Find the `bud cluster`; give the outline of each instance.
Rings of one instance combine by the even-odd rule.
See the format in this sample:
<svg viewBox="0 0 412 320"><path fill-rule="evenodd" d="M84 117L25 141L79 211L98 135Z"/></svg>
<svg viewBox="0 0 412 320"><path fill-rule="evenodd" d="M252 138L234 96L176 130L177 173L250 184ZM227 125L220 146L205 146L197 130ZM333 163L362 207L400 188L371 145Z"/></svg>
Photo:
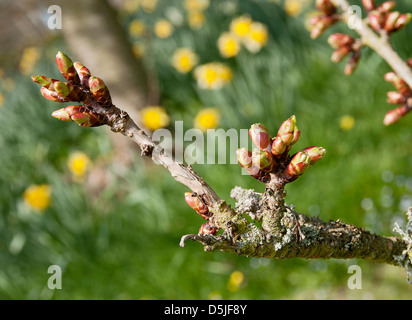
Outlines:
<svg viewBox="0 0 412 320"><path fill-rule="evenodd" d="M408 24L412 18L412 14L408 13L402 14L398 11L392 11L396 5L396 1L386 1L377 6L373 0L362 0L363 4L365 8L368 12L368 20L370 27L374 30L378 32L384 31L388 33L396 32Z"/></svg>
<svg viewBox="0 0 412 320"><path fill-rule="evenodd" d="M360 54L361 48L360 41L356 41L354 38L347 34L339 33L335 33L329 36L328 41L331 47L335 49L331 57L331 60L336 63L342 61L347 55L351 54L351 55L345 67L345 74L350 75L356 70L360 58Z"/></svg>
<svg viewBox="0 0 412 320"><path fill-rule="evenodd" d="M202 217L207 220L209 220L212 215L212 214L209 210L207 205L195 194L197 193L186 192L185 195L185 200L189 206L193 209ZM209 234L214 235L218 232L218 228L215 226L209 221L205 223L200 227L199 234Z"/></svg>
<svg viewBox="0 0 412 320"><path fill-rule="evenodd" d="M391 110L385 115L384 120L384 125L389 125L396 122L408 114L412 107L412 103L410 101L412 98L412 92L411 88L407 85L405 81L399 77L396 73L392 72L387 72L384 76L385 81L392 83L397 91L390 91L386 94L388 95L387 102L391 104L396 104L400 106Z"/></svg>
<svg viewBox="0 0 412 320"><path fill-rule="evenodd" d="M56 102L78 102L82 105L73 105L54 111L52 116L63 121L73 121L84 127L95 127L107 124L107 116L105 111L112 106L112 102L108 88L100 78L92 76L89 70L79 62L73 63L71 59L66 55L59 51L56 56L56 63L60 72L67 81L65 82L40 75L36 76L32 76L32 80L42 86L40 90L41 94L48 100Z"/></svg>
<svg viewBox="0 0 412 320"><path fill-rule="evenodd" d="M320 14L313 17L309 19L309 23L311 27L311 38L314 39L322 35L325 30L334 24L339 20L339 16L336 13L337 9L335 5L333 4L331 0L316 0L316 6L320 13Z"/></svg>
<svg viewBox="0 0 412 320"><path fill-rule="evenodd" d="M247 170L250 175L263 182L267 182L271 174L276 174L283 183L287 183L293 181L305 172L307 168L322 158L326 150L320 147L310 147L304 149L292 156L288 156L291 148L298 140L300 136L300 131L296 124L296 117L292 116L282 123L275 137L271 138L269 131L263 124L258 123L251 126L249 133L252 141L257 147L251 152L245 148L237 149L237 158L240 165Z"/></svg>

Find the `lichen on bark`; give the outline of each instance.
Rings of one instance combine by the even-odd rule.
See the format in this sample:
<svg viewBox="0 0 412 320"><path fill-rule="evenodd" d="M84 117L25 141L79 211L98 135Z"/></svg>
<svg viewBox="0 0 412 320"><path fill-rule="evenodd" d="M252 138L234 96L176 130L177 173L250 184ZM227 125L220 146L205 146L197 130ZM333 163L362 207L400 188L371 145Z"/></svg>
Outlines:
<svg viewBox="0 0 412 320"><path fill-rule="evenodd" d="M283 259L295 258L314 259L327 259L331 258L342 259L358 258L386 264L399 265L400 259L411 252L408 242L395 237L385 237L374 234L362 228L344 223L340 220L324 222L317 217L310 217L295 211L294 207L283 203L281 208L282 215L276 232L264 230L259 223L269 211L262 210L262 207L269 208L268 204L262 206L262 201L274 200L252 190L236 187L231 191L231 196L236 199L235 210L225 202L214 208L214 217L218 216L222 217L213 221L224 231L217 235L199 235L189 238L203 244L205 251L219 250L252 257ZM410 266L410 259L408 263L401 265L405 267ZM252 219L246 219L247 215Z"/></svg>

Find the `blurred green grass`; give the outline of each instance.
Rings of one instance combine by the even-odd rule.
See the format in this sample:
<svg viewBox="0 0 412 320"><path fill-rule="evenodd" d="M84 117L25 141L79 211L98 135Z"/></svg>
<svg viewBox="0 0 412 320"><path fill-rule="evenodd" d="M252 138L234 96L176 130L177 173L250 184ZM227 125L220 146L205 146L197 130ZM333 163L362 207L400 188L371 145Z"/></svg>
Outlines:
<svg viewBox="0 0 412 320"><path fill-rule="evenodd" d="M16 73L12 75L17 87L6 95L5 105L0 109L0 165L0 299L206 299L214 297L235 299L410 299L412 290L406 282L406 273L399 268L354 260L343 261L331 260L308 261L297 259L283 261L240 257L219 252L205 253L197 243L187 243L185 249L178 246L181 235L196 232L203 221L184 203L183 194L188 189L174 181L167 171L137 156L135 164L125 173L114 163L106 162L112 180L98 197L89 193L84 184L72 181L67 168L68 157L72 151L85 151L95 164L114 155L104 128L88 129L57 121L49 116L57 105L43 99L29 77ZM329 59L331 50L325 41L329 32L313 42L304 28L303 15L296 18L288 17L279 5L262 1L239 1L236 12L226 16L213 1L206 13L207 24L196 33L184 24L169 39L153 39L151 44L160 81L162 103L174 121L183 120L186 129L192 128L194 115L204 106L216 106L222 112L220 128L247 129L253 122L264 122L273 132L290 114L295 114L302 134L295 150L315 143L329 150L324 159L287 188L287 202L294 205L299 212L316 215L325 220L340 218L344 222L358 225L383 235L391 235L394 221L405 222L405 205L412 202L412 147L409 116L389 128L382 125L383 116L390 107L385 101L390 85L382 80L389 67L372 52L365 51L359 69L350 77L343 76L343 64L334 65ZM257 55L243 51L233 59L221 59L215 44L218 35L227 29L232 18L245 12L268 26L271 40ZM169 63L173 50L184 45L195 48L202 63L217 60L226 62L234 71L233 81L218 92L198 89L191 75L179 75ZM219 195L231 203L230 190L235 184L263 192L263 185L246 176L241 176L238 164L193 165ZM51 205L41 214L31 211L23 201L22 194L29 185L43 183L52 186ZM45 55L32 73L58 77L52 55L65 47L59 41L42 49ZM158 19L163 18L165 9L174 5L183 12L180 2L160 1L155 11L149 14L140 10L130 17L123 17L125 25L133 18L143 19L149 27ZM412 30L410 26L393 36L394 46L404 58L412 52L408 39ZM358 291L347 289L348 267L353 263L362 267L363 289ZM56 264L63 268L62 290L51 290L47 288L48 266ZM235 290L228 285L231 273L240 270L246 279ZM354 128L346 132L340 128L339 121L345 114L355 118ZM373 207L361 206L365 197L373 202ZM404 0L399 7L412 9Z"/></svg>

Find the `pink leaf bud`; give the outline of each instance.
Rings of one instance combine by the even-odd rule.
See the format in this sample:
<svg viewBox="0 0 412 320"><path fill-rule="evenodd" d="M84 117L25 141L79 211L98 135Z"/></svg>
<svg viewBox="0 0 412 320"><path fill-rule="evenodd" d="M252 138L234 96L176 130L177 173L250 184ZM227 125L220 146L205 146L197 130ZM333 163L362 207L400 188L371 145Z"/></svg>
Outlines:
<svg viewBox="0 0 412 320"><path fill-rule="evenodd" d="M378 6L376 10L381 11L379 12L387 13L391 11L396 5L396 2L394 1L386 1L384 2Z"/></svg>
<svg viewBox="0 0 412 320"><path fill-rule="evenodd" d="M206 220L210 218L211 214L208 208L197 196L190 192L186 192L185 195L185 200L189 206L193 209L201 216Z"/></svg>
<svg viewBox="0 0 412 320"><path fill-rule="evenodd" d="M375 10L369 12L368 17L369 21L369 25L376 31L380 31L383 27L385 22L385 14L379 11Z"/></svg>
<svg viewBox="0 0 412 320"><path fill-rule="evenodd" d="M213 235L217 234L217 233L219 229L215 226L210 223L211 222L205 222L200 228L198 234L201 235L209 235L207 234Z"/></svg>
<svg viewBox="0 0 412 320"><path fill-rule="evenodd" d="M74 66L79 76L81 84L84 87L89 88L89 79L91 76L91 74L88 68L85 67L85 66L78 62L74 62Z"/></svg>
<svg viewBox="0 0 412 320"><path fill-rule="evenodd" d="M260 169L265 169L269 170L272 169L272 164L275 162L271 153L265 150L260 150L262 149L255 148L252 153L252 162L254 166Z"/></svg>
<svg viewBox="0 0 412 320"><path fill-rule="evenodd" d="M389 32L395 30L395 24L398 19L400 16L401 15L400 12L396 11L392 12L391 12L386 16L384 25L384 29Z"/></svg>
<svg viewBox="0 0 412 320"><path fill-rule="evenodd" d="M271 151L274 156L279 156L285 152L287 148L287 146L278 135L273 141Z"/></svg>
<svg viewBox="0 0 412 320"><path fill-rule="evenodd" d="M401 104L405 102L406 101L406 97L399 92L395 91L391 91L387 92L387 102L391 104Z"/></svg>
<svg viewBox="0 0 412 320"><path fill-rule="evenodd" d="M44 98L45 98L51 101L58 102L65 102L66 100L59 96L57 92L53 91L50 90L44 87L40 88L40 91Z"/></svg>
<svg viewBox="0 0 412 320"><path fill-rule="evenodd" d="M60 51L59 51L56 56L56 63L61 73L67 81L71 83L76 85L80 83L80 80L72 61L69 57Z"/></svg>
<svg viewBox="0 0 412 320"><path fill-rule="evenodd" d="M347 34L339 33L334 33L328 37L328 42L332 48L336 49L343 46L349 46L353 44L354 42L354 38Z"/></svg>
<svg viewBox="0 0 412 320"><path fill-rule="evenodd" d="M285 173L290 177L296 177L302 175L310 165L311 160L308 153L304 150L300 151L294 155L291 161L286 168Z"/></svg>
<svg viewBox="0 0 412 320"><path fill-rule="evenodd" d="M271 139L269 131L263 124L257 123L253 124L249 130L249 134L253 143L258 147L261 149L267 149L271 142Z"/></svg>
<svg viewBox="0 0 412 320"><path fill-rule="evenodd" d="M312 147L308 147L302 150L307 152L310 159L310 165L312 165L318 161L323 158L323 157L326 153L326 149L316 146L310 146Z"/></svg>
<svg viewBox="0 0 412 320"><path fill-rule="evenodd" d="M252 153L248 150L245 148L241 148L236 151L237 157L237 159L240 165L245 168L248 168L252 166Z"/></svg>
<svg viewBox="0 0 412 320"><path fill-rule="evenodd" d="M111 99L109 91L105 84L103 80L97 77L93 76L92 75L89 79L89 86L90 90L97 100L103 102L111 102Z"/></svg>
<svg viewBox="0 0 412 320"><path fill-rule="evenodd" d="M402 118L407 114L409 113L411 109L407 104L403 104L403 105L397 108L390 110L385 116L383 122L386 126L394 123L398 121Z"/></svg>
<svg viewBox="0 0 412 320"><path fill-rule="evenodd" d="M352 50L350 46L344 46L337 49L332 53L331 60L332 62L337 63L343 60Z"/></svg>
<svg viewBox="0 0 412 320"><path fill-rule="evenodd" d="M411 21L412 17L412 14L410 13L404 13L406 14L401 14L397 20L395 24L395 29L396 31L402 28L407 25Z"/></svg>
<svg viewBox="0 0 412 320"><path fill-rule="evenodd" d="M283 141L287 148L291 143L294 137L294 132L296 124L296 116L294 115L292 116L282 123L278 131L277 136Z"/></svg>
<svg viewBox="0 0 412 320"><path fill-rule="evenodd" d="M375 9L375 5L374 0L362 0L362 3L365 8L367 11L371 11Z"/></svg>

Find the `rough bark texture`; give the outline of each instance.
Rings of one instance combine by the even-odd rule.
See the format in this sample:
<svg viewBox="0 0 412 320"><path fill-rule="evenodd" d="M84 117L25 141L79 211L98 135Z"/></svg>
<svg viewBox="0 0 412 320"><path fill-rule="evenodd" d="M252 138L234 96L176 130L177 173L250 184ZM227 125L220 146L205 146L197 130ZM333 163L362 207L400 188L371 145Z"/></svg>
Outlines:
<svg viewBox="0 0 412 320"><path fill-rule="evenodd" d="M402 260L398 258L408 250L408 241L395 237L386 237L373 234L363 228L343 223L341 220L325 222L316 217L311 217L295 212L294 208L286 205L284 201L285 193L282 189L278 190L268 188L264 194L259 194L251 190L244 190L239 187L233 188L231 196L237 200L236 209L231 208L225 201L220 199L210 186L190 167L179 162L167 153L137 126L126 114L114 120L111 126L113 131L118 132L130 137L138 144L142 151L142 155L150 157L155 161L167 168L175 179L188 187L205 201L213 215L209 221L224 232L219 235L200 235L194 234L183 236L180 245L184 246L185 241L189 239L200 242L206 251L220 250L246 256L283 259L295 258L316 259L326 259L330 258L343 259L355 258L364 259L379 263L385 263L404 266L409 260L407 256ZM270 220L260 228L256 222ZM256 221L247 219L247 215Z"/></svg>
<svg viewBox="0 0 412 320"><path fill-rule="evenodd" d="M269 232L258 228L254 222L249 222L244 216L258 217L268 212L261 213L263 197L251 190L245 190L236 186L232 191L231 196L237 200L235 215L225 221L227 227L231 225L232 231L230 235L228 233L216 236L187 236L184 240L189 239L196 240L204 245L206 251L219 250L255 257L286 259L292 258L321 259L335 258L340 259L359 258L381 263L386 263L395 265L399 264L395 256L400 255L406 248L406 243L395 237L383 237L372 233L362 228L344 223L339 220L335 221L324 222L317 217L310 217L298 213L290 206L283 206L279 227L275 232ZM295 228L300 228L299 234Z"/></svg>

